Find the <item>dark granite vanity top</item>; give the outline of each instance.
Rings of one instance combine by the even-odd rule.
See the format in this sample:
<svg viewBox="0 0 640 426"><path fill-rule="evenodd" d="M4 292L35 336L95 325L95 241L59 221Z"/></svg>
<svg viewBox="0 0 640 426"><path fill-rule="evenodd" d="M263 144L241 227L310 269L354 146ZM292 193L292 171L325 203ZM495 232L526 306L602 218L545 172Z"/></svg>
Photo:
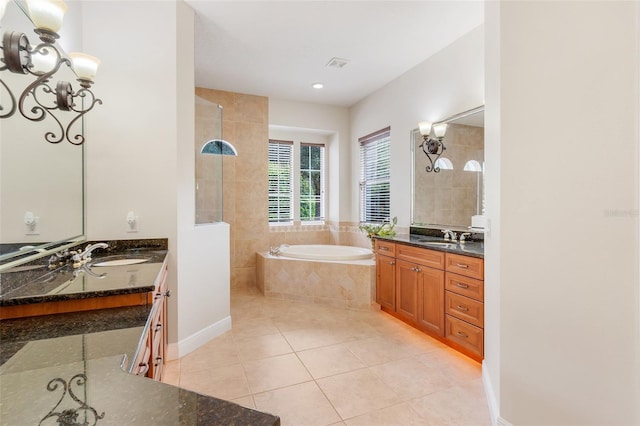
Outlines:
<svg viewBox="0 0 640 426"><path fill-rule="evenodd" d="M104 414L98 425L243 425L280 425L279 417L242 407L234 403L203 395L125 372L126 363L130 360L140 339L149 310L147 306L134 306L0 321L1 354L0 367L0 425L37 424L54 408L63 394L63 380L76 395L99 415ZM67 394L56 411L79 408L79 404ZM89 411L89 424L92 424L93 411ZM55 417L47 420L48 424L57 422ZM56 382L58 389L50 390ZM82 417L86 414L84 410L80 410Z"/></svg>
<svg viewBox="0 0 640 426"><path fill-rule="evenodd" d="M153 291L155 282L167 254L166 246L151 245L140 248L124 246L111 242L109 248L95 250L91 261L78 268L68 265L50 271L46 265L47 260L41 260L34 265L21 266L0 274L0 306L7 306L89 298L116 295L139 293ZM117 266L95 266L103 261L122 259L125 258L145 259L143 263Z"/></svg>
<svg viewBox="0 0 640 426"><path fill-rule="evenodd" d="M441 238L423 235L407 234L399 234L393 237L376 237L376 238L393 241L427 249L457 254L479 258L484 258L484 242L480 241L468 241L463 243L455 242L447 242Z"/></svg>
<svg viewBox="0 0 640 426"><path fill-rule="evenodd" d="M243 407L234 403L203 395L125 372L142 338L152 305L143 305L13 319L0 320L0 425L45 424L148 425L280 425L279 417ZM109 250L95 250L92 262L78 269L66 266L50 272L45 265L27 265L0 274L1 295L0 306L74 299L152 291L167 256L165 239L164 246L155 243L142 249L129 242L110 242ZM99 261L123 258L144 257L145 263L120 266L94 266ZM77 415L76 419L66 423L58 416L66 410L71 417Z"/></svg>

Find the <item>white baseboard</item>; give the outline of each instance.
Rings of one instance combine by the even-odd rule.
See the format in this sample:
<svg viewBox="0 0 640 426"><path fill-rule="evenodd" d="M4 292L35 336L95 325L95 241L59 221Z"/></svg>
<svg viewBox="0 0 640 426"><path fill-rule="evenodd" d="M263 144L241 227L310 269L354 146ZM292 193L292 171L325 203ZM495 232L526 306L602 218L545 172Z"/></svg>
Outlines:
<svg viewBox="0 0 640 426"><path fill-rule="evenodd" d="M167 347L167 358L169 361L181 358L182 357L197 349L208 342L212 339L221 335L231 329L232 324L231 317L227 316L221 320L199 331L176 343L169 343Z"/></svg>
<svg viewBox="0 0 640 426"><path fill-rule="evenodd" d="M498 425L499 413L499 408L498 404L488 372L488 370L485 363L483 359L482 366L482 379L486 396L491 419L493 425Z"/></svg>

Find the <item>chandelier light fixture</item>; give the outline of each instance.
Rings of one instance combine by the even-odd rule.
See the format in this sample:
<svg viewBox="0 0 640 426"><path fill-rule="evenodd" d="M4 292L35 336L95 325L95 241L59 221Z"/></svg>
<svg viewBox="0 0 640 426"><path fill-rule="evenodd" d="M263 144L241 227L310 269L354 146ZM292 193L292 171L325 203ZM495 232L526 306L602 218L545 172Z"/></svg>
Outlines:
<svg viewBox="0 0 640 426"><path fill-rule="evenodd" d="M438 160L446 148L443 141L447 128L447 123L439 123L433 124L430 122L419 122L419 130L423 138L422 142L419 146L423 151L427 157L430 163L425 168L426 172L431 172L438 173L441 169L441 164ZM433 137L430 136L433 132Z"/></svg>
<svg viewBox="0 0 640 426"><path fill-rule="evenodd" d="M48 116L56 122L59 129L47 131L44 136L46 142L59 143L65 139L73 145L82 145L85 140L81 130L72 136L74 124L97 104L102 104L102 100L96 98L91 89L100 61L95 57L81 53L71 53L67 56L55 45L67 6L62 0L26 0L29 16L35 27L34 31L40 39L40 44L32 46L24 32L5 31L2 37L2 56L0 56L0 71L35 77L26 87L17 99L6 82L0 78L0 89L7 91L9 105L0 105L0 118L4 119L13 116L17 111L25 118L33 122L44 121ZM80 89L74 91L70 82L63 80L52 83L56 74L63 65L71 68L76 74ZM7 0L0 0L0 20L4 12ZM76 114L70 119L62 119L62 114L69 112Z"/></svg>

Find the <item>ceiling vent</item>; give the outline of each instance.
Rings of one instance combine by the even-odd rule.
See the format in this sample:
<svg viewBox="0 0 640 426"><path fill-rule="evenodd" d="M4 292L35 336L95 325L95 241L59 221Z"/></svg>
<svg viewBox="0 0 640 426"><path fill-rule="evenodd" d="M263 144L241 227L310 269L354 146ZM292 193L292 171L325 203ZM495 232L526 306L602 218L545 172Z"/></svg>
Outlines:
<svg viewBox="0 0 640 426"><path fill-rule="evenodd" d="M344 67L348 64L348 60L335 57L328 62L326 66L331 67L337 68L339 69Z"/></svg>

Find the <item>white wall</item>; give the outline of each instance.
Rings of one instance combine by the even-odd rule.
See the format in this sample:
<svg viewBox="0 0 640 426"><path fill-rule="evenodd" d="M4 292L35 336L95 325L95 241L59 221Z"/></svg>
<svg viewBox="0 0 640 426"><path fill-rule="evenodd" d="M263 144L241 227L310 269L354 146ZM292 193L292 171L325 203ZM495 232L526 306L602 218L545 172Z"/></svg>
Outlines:
<svg viewBox="0 0 640 426"><path fill-rule="evenodd" d="M357 142L358 138L391 125L391 216L398 216L398 226L408 226L410 220L411 188L410 162L411 164L410 131L417 128L419 121L437 121L452 115L484 104L484 32L482 25L467 34L376 92L359 102L350 109L351 137L351 184L350 215L349 220L358 221L359 146Z"/></svg>
<svg viewBox="0 0 640 426"><path fill-rule="evenodd" d="M86 181L88 238L92 240L113 239L168 238L170 254L169 271L169 286L174 295L169 299L169 333L170 353L173 357L187 353L214 335L230 327L229 310L229 243L228 226L194 227L194 147L193 11L181 1L93 1L84 3L84 50L102 59L94 90L105 100L87 119L87 174ZM139 233L126 233L126 215L131 209L139 216Z"/></svg>
<svg viewBox="0 0 640 426"><path fill-rule="evenodd" d="M489 208L493 229L486 246L488 287L498 275L499 295L493 290L486 294L487 310L499 309L499 316L490 320L485 329L488 336L499 334L499 338L487 339L487 370L492 382L499 381L499 417L516 425L566 424L595 425L639 425L638 409L639 259L638 243L639 153L639 2L540 2L505 2L487 7L487 72L499 72L499 83L487 78L487 122L486 159ZM500 191L499 204L491 198Z"/></svg>
<svg viewBox="0 0 640 426"><path fill-rule="evenodd" d="M309 130L317 130L330 134L329 139L328 156L329 172L327 178L327 184L329 196L328 203L327 220L337 222L350 220L350 208L351 192L344 183L351 181L350 160L351 151L349 141L350 130L348 109L343 107L329 106L269 98L269 126L279 126L290 129Z"/></svg>

